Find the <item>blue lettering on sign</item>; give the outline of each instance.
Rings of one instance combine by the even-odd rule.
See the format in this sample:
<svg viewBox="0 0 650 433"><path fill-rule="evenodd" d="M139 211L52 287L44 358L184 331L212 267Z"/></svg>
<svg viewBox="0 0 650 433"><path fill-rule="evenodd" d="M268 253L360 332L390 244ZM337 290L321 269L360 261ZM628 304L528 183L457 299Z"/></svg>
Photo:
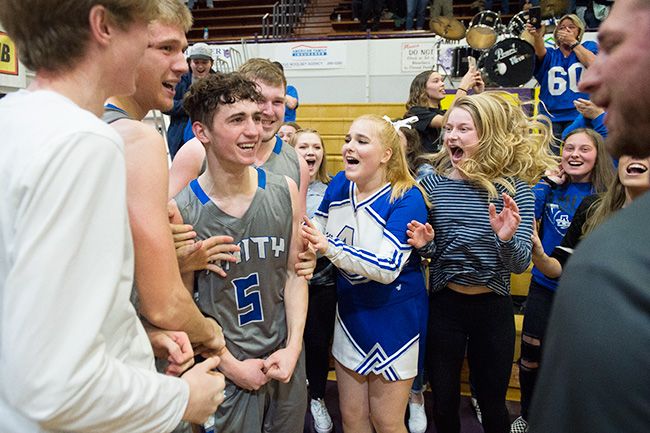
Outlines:
<svg viewBox="0 0 650 433"><path fill-rule="evenodd" d="M320 47L318 48L304 48L294 49L292 52L292 57L312 57L327 56L327 47Z"/></svg>

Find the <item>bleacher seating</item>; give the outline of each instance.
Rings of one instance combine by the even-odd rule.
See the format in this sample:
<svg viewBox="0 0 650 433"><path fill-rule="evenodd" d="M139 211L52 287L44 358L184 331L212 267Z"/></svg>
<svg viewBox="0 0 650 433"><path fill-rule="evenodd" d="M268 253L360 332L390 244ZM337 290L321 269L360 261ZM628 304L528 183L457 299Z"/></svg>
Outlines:
<svg viewBox="0 0 650 433"><path fill-rule="evenodd" d="M194 24L187 36L190 43L202 41L211 42L230 40L235 40L239 38L249 38L262 34L263 29L262 22L264 15L272 12L275 0L214 0L214 8L205 7L193 10ZM204 38L206 28L208 38Z"/></svg>
<svg viewBox="0 0 650 433"><path fill-rule="evenodd" d="M332 26L336 33L360 33L359 22L353 20L352 15L351 0L341 0L331 13ZM472 18L480 11L474 7L470 1L465 1L461 2L454 2L453 7L453 13L455 18L464 22L465 26L469 26ZM382 19L380 23L379 33L403 31L403 26L397 27L394 20L390 19ZM519 1L510 1L510 14L501 14L501 24L507 25L512 16L520 10ZM428 5L425 14L427 23L425 25L425 33L429 33L428 28L428 23L430 14Z"/></svg>
<svg viewBox="0 0 650 433"><path fill-rule="evenodd" d="M219 42L264 37L263 16L272 13L274 4L278 0L214 0L214 8L201 7L192 11L195 22L187 37L190 43L202 41ZM310 0L306 12L290 37L294 38L335 37L347 36L352 37L363 37L367 33L360 29L359 22L352 19L351 0ZM393 19L381 19L379 30L372 35L392 35L417 36L434 35L428 28L429 10L426 14L427 20L424 31L404 32L402 23L398 29ZM478 11L467 0L463 2L454 2L454 16L468 26L471 20ZM510 7L511 13L501 15L501 22L505 27L513 15L519 11L519 3L511 0Z"/></svg>

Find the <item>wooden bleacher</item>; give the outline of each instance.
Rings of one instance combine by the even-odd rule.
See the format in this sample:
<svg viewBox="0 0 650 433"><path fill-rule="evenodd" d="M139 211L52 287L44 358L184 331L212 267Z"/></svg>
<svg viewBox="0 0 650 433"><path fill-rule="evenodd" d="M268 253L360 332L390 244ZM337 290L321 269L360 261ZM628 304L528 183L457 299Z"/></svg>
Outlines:
<svg viewBox="0 0 650 433"><path fill-rule="evenodd" d="M201 41L216 42L233 41L243 39L252 39L263 36L263 16L273 11L273 4L278 0L214 0L214 8L207 8L201 2L201 7L192 11L194 18L194 24L187 36L190 44ZM352 19L351 0L311 0L303 17L294 30L293 38L323 38L347 36L352 37L365 37L366 32L361 30L359 22ZM381 19L379 30L374 35L395 36L399 34L415 36L435 36L428 28L429 14L428 9L425 13L426 19L425 30L421 31L405 32L403 25L396 27L394 19ZM469 0L459 3L455 2L453 6L454 16L468 25L478 11L471 6ZM501 23L506 26L510 19L520 9L517 1L510 1L510 14L501 15ZM204 39L204 29L208 29L208 38Z"/></svg>
<svg viewBox="0 0 650 433"><path fill-rule="evenodd" d="M331 24L335 32L340 33L360 33L359 22L353 20L352 15L351 0L341 0L334 9L331 15ZM459 20L463 21L466 27L470 25L472 18L480 11L472 6L470 1L465 0L461 2L454 2L453 7L453 16ZM380 24L379 33L398 31L404 31L403 25L397 27L394 20L390 19L381 19ZM511 1L509 7L510 13L501 15L501 24L506 25L515 14L521 10L518 1ZM425 29L428 33L428 25L430 14L428 5L425 14L426 20ZM500 2L495 0L494 7L500 6Z"/></svg>
<svg viewBox="0 0 650 433"><path fill-rule="evenodd" d="M273 5L277 0L214 0L214 8L203 7L193 10L194 23L192 29L188 32L187 37L190 44L203 41L208 42L215 42L229 40L235 40L239 38L250 38L263 33L262 18L267 13L272 13ZM204 32L207 27L208 33L208 38L204 40Z"/></svg>
<svg viewBox="0 0 650 433"><path fill-rule="evenodd" d="M335 173L343 169L341 149L345 137L353 120L364 114L371 114L386 115L392 118L401 118L406 111L403 103L387 103L349 104L301 104L298 112L297 123L303 128L311 128L317 130L321 135L325 144L329 173ZM520 397L520 389L518 377L518 367L516 363L520 354L520 344L523 320L523 316L515 313L516 338L512 372L507 396L508 400L519 401ZM522 296L527 296L531 277L531 266L524 274L511 274L511 295ZM461 390L464 395L469 395L468 370L466 362L463 367L461 378ZM453 98L452 96L447 96L441 103L442 108L448 108Z"/></svg>

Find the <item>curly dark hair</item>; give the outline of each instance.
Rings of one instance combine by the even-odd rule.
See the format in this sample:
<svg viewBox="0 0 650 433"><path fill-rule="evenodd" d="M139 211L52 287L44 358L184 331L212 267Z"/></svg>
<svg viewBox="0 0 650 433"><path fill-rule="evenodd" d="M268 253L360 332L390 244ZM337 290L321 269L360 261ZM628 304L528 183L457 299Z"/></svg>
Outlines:
<svg viewBox="0 0 650 433"><path fill-rule="evenodd" d="M189 90L184 96L183 105L184 110L188 113L192 122L198 121L210 129L213 117L220 105L226 105L233 104L239 101L246 100L256 102L261 102L263 98L256 84L237 72L225 74L219 73L215 74L211 74L193 83Z"/></svg>

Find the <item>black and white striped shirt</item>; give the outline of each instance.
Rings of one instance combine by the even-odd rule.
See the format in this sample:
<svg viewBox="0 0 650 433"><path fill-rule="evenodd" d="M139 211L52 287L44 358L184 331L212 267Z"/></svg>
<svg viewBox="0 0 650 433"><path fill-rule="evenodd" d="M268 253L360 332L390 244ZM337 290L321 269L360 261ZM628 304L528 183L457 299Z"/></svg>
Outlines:
<svg viewBox="0 0 650 433"><path fill-rule="evenodd" d="M435 239L419 251L422 256L431 258L430 271L430 290L433 292L441 290L450 282L467 286L486 286L497 294L507 296L510 290L510 274L525 272L531 260L532 244L531 239L534 215L534 196L530 187L524 182L518 179L513 180L516 190L514 197L520 212L521 222L517 231L509 242L502 242L493 231L489 220L488 205L488 192L470 181L450 179L435 173L423 179L421 184L426 191L432 206L428 214L428 220L435 230ZM498 213L504 208L501 197L492 201L495 205ZM506 191L502 186L496 185L499 196Z"/></svg>

